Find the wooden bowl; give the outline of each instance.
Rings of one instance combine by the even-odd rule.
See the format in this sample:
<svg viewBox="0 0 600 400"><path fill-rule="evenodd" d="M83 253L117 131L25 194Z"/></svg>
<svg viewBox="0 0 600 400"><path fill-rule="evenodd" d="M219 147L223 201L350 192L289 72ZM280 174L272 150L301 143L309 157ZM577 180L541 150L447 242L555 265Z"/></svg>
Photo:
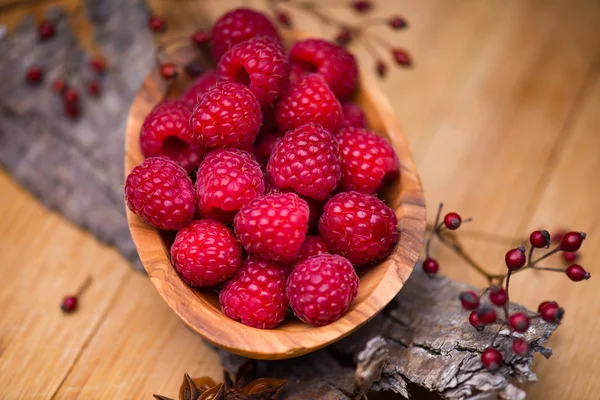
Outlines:
<svg viewBox="0 0 600 400"><path fill-rule="evenodd" d="M410 275L419 256L423 243L426 221L425 203L420 180L408 144L388 101L371 78L362 75L361 87L355 100L361 105L367 114L371 128L387 135L400 159L401 167L400 179L388 187L383 196L389 206L395 210L399 221L399 241L392 255L375 266L358 269L360 283L357 297L343 317L334 323L321 327L314 327L303 323L289 315L284 323L272 330L262 330L246 326L225 316L220 310L216 290L197 290L190 287L179 277L171 263L168 237L128 210L127 217L130 230L141 260L151 280L162 297L186 324L208 341L230 352L256 359L283 359L299 356L321 348L348 335L371 319L387 305L400 290ZM148 76L136 96L131 108L126 128L125 149L125 174L143 161L139 143L140 128L146 115L163 97L165 92L164 83L156 71Z"/></svg>

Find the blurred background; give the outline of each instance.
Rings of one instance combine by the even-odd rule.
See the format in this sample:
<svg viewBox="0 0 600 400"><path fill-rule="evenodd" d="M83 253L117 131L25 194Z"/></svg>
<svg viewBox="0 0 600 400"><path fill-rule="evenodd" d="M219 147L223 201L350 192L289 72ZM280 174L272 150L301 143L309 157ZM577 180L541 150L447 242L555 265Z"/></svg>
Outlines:
<svg viewBox="0 0 600 400"><path fill-rule="evenodd" d="M124 219L122 203L123 167L123 135L130 102L147 73L153 69L156 45L210 26L210 21L227 9L245 4L265 10L264 1L125 0L0 0L0 201L0 367L0 398L149 398L152 393L175 393L184 372L221 378L219 359L164 303L147 277L131 268L135 255ZM506 240L524 238L537 227L553 231L564 228L588 232L580 263L593 274L600 272L600 178L600 4L597 0L551 1L436 1L378 0L367 16L353 11L344 0L318 2L325 12L349 24L400 15L409 23L407 29L391 30L383 24L369 28L390 44L373 49L351 44L363 68L376 73L376 62L383 59L389 67L379 86L389 98L409 140L424 186L430 223L439 202L473 220L463 238L471 254L491 271L502 272ZM596 377L600 363L600 303L597 279L576 285L559 274L543 274L527 271L511 282L514 300L534 309L541 300L556 299L566 310L566 318L549 343L557 357L536 360L534 367L540 382L526 387L530 399L600 399L600 385ZM435 247L443 275L483 286L484 280L446 250ZM312 16L284 5L298 29L331 38L339 33ZM76 314L62 317L58 306L63 295L75 291L88 276L94 277ZM78 111L68 109L52 90L52 82L63 76L79 91ZM50 19L56 23L54 37L40 40L39 22ZM390 50L403 49L412 61L410 67L396 67ZM158 34L147 27L150 14L166 20L166 32ZM39 85L26 82L30 66L40 66L44 76ZM98 59L105 63L103 74L89 64ZM97 82L100 92L95 95L90 82Z"/></svg>

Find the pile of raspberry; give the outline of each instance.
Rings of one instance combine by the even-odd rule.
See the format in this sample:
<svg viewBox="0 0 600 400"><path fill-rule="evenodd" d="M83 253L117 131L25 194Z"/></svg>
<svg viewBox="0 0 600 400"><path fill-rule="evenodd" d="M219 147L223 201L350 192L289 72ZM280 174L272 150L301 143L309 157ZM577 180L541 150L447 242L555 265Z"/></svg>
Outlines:
<svg viewBox="0 0 600 400"><path fill-rule="evenodd" d="M266 16L250 9L240 8L223 15L215 24L211 33L211 44L217 67L199 77L180 98L162 101L147 116L140 131L140 146L146 160L132 170L126 180L125 197L130 210L158 229L177 231L171 250L172 263L182 280L196 288L218 288L220 307L225 315L246 325L264 329L273 328L282 323L290 309L301 321L316 326L329 324L344 315L358 294L359 278L356 271L382 260L392 252L398 240L397 219L393 210L376 196L387 183L399 177L399 159L386 138L368 129L365 112L351 100L358 84L358 68L354 57L341 46L319 39L298 41L287 51L276 29Z"/></svg>

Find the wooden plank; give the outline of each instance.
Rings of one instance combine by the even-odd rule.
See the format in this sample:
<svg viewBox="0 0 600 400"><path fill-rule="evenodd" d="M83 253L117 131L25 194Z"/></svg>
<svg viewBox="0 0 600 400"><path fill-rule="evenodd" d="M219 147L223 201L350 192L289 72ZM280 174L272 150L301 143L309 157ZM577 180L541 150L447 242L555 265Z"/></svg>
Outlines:
<svg viewBox="0 0 600 400"><path fill-rule="evenodd" d="M130 268L117 252L100 244L89 234L81 231L61 217L48 211L1 172L0 177L0 238L0 273L3 283L0 290L0 399L30 398L49 398L59 385L99 324L104 318L115 291L130 272ZM93 277L93 282L81 298L79 311L72 315L63 315L59 307L62 297L77 290L89 274Z"/></svg>

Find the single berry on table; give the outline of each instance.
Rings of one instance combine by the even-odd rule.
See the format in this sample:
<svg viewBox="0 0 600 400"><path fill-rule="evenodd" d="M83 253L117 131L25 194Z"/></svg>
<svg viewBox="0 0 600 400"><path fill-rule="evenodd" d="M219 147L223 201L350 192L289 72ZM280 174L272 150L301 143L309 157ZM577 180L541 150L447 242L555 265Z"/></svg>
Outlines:
<svg viewBox="0 0 600 400"><path fill-rule="evenodd" d="M102 58L98 57L93 57L90 61L90 66L92 70L98 74L103 74L106 70L106 66L105 62Z"/></svg>
<svg viewBox="0 0 600 400"><path fill-rule="evenodd" d="M539 230L531 233L529 240L531 245L536 248L549 248L551 241L549 232L545 230Z"/></svg>
<svg viewBox="0 0 600 400"><path fill-rule="evenodd" d="M430 258L426 258L423 262L422 267L424 272L431 277L432 277L438 273L439 269L439 264L436 259Z"/></svg>
<svg viewBox="0 0 600 400"><path fill-rule="evenodd" d="M402 66L407 67L412 65L412 62L409 55L406 50L400 49L392 49L392 53L394 61L400 66Z"/></svg>
<svg viewBox="0 0 600 400"><path fill-rule="evenodd" d="M75 311L77 309L78 303L77 297L72 295L64 297L61 303L61 310L65 313L71 313Z"/></svg>
<svg viewBox="0 0 600 400"><path fill-rule="evenodd" d="M278 22L282 25L287 28L290 28L292 25L291 18L290 20L289 14L286 13L281 11L277 11L275 15L276 18Z"/></svg>
<svg viewBox="0 0 600 400"><path fill-rule="evenodd" d="M517 355L522 356L527 354L529 350L529 345L525 340L518 338L513 340L512 347L513 352Z"/></svg>
<svg viewBox="0 0 600 400"><path fill-rule="evenodd" d="M234 275L242 263L242 253L241 248L231 230L220 222L206 219L193 221L178 231L171 249L171 257L175 268L186 283L196 287L204 287L218 285Z"/></svg>
<svg viewBox="0 0 600 400"><path fill-rule="evenodd" d="M585 241L586 235L584 232L567 232L562 238L560 242L560 250L568 252L573 252L577 251L581 246L584 239Z"/></svg>
<svg viewBox="0 0 600 400"><path fill-rule="evenodd" d="M492 324L496 321L497 317L496 310L495 312L494 308L487 305L482 305L476 310L478 319L486 325Z"/></svg>
<svg viewBox="0 0 600 400"><path fill-rule="evenodd" d="M588 273L584 268L577 264L572 264L565 271L568 277L573 281L578 282L584 280L590 279L591 275L589 271Z"/></svg>
<svg viewBox="0 0 600 400"><path fill-rule="evenodd" d="M178 77L178 69L176 65L172 63L164 63L160 65L160 73L163 79L168 80L172 80Z"/></svg>
<svg viewBox="0 0 600 400"><path fill-rule="evenodd" d="M507 252L505 256L505 260L507 267L510 271L514 271L518 270L524 266L526 262L525 249L521 246L517 247L519 248L512 249Z"/></svg>
<svg viewBox="0 0 600 400"><path fill-rule="evenodd" d="M461 292L459 296L459 298L461 302L462 307L467 310L475 310L479 305L479 297L475 292L471 291L467 291L465 292Z"/></svg>
<svg viewBox="0 0 600 400"><path fill-rule="evenodd" d="M343 27L338 33L335 38L335 42L339 45L343 47L345 47L352 39L352 34L349 28Z"/></svg>
<svg viewBox="0 0 600 400"><path fill-rule="evenodd" d="M510 315L508 322L509 327L515 331L521 333L523 333L527 331L530 325L530 319L524 312L518 312Z"/></svg>
<svg viewBox="0 0 600 400"><path fill-rule="evenodd" d="M469 318L469 322L476 330L480 332L484 330L485 326L485 325L479 318L476 310L475 310L470 313Z"/></svg>
<svg viewBox="0 0 600 400"><path fill-rule="evenodd" d="M359 279L351 263L346 259L338 255L329 254L312 257L297 264L288 279L287 286L287 293L291 307L297 317L304 322L316 326L323 326L338 320L347 310L349 306L358 293Z"/></svg>
<svg viewBox="0 0 600 400"><path fill-rule="evenodd" d="M165 32L167 27L166 21L162 18L157 16L151 16L149 20L148 25L151 30L155 32Z"/></svg>
<svg viewBox="0 0 600 400"><path fill-rule="evenodd" d="M389 18L388 22L389 26L396 30L399 29L406 28L408 25L406 21L406 20L399 16L392 16L394 17Z"/></svg>
<svg viewBox="0 0 600 400"><path fill-rule="evenodd" d="M378 75L381 78L385 77L387 73L387 67L386 63L380 60L379 59L376 63L376 68L375 68Z"/></svg>
<svg viewBox="0 0 600 400"><path fill-rule="evenodd" d="M55 26L54 22L44 19L46 20L41 21L39 25L38 26L38 35L41 40L46 40L51 38L55 36Z"/></svg>
<svg viewBox="0 0 600 400"><path fill-rule="evenodd" d="M326 254L330 254L329 249L324 239L320 235L316 234L317 235L307 235L305 239L300 248L296 262L298 263L314 256L322 255Z"/></svg>
<svg viewBox="0 0 600 400"><path fill-rule="evenodd" d="M503 360L501 353L497 350L493 348L488 348L482 353L481 358L482 365L488 370L493 372L499 369L502 364Z"/></svg>
<svg viewBox="0 0 600 400"><path fill-rule="evenodd" d="M374 5L370 2L372 1L364 0L353 0L351 3L352 6L357 12L362 13L369 11L373 6Z"/></svg>
<svg viewBox="0 0 600 400"><path fill-rule="evenodd" d="M43 79L44 73L42 69L38 66L33 65L35 66L30 66L26 71L26 73L25 78L28 83L35 85L39 84Z"/></svg>
<svg viewBox="0 0 600 400"><path fill-rule="evenodd" d="M459 228L462 222L462 219L460 215L454 212L449 212L451 213L446 214L443 221L447 229L451 230L455 230Z"/></svg>
<svg viewBox="0 0 600 400"><path fill-rule="evenodd" d="M508 300L508 296L506 291L503 287L496 285L495 285L490 288L490 292L489 296L490 300L494 305L499 306L503 306Z"/></svg>

